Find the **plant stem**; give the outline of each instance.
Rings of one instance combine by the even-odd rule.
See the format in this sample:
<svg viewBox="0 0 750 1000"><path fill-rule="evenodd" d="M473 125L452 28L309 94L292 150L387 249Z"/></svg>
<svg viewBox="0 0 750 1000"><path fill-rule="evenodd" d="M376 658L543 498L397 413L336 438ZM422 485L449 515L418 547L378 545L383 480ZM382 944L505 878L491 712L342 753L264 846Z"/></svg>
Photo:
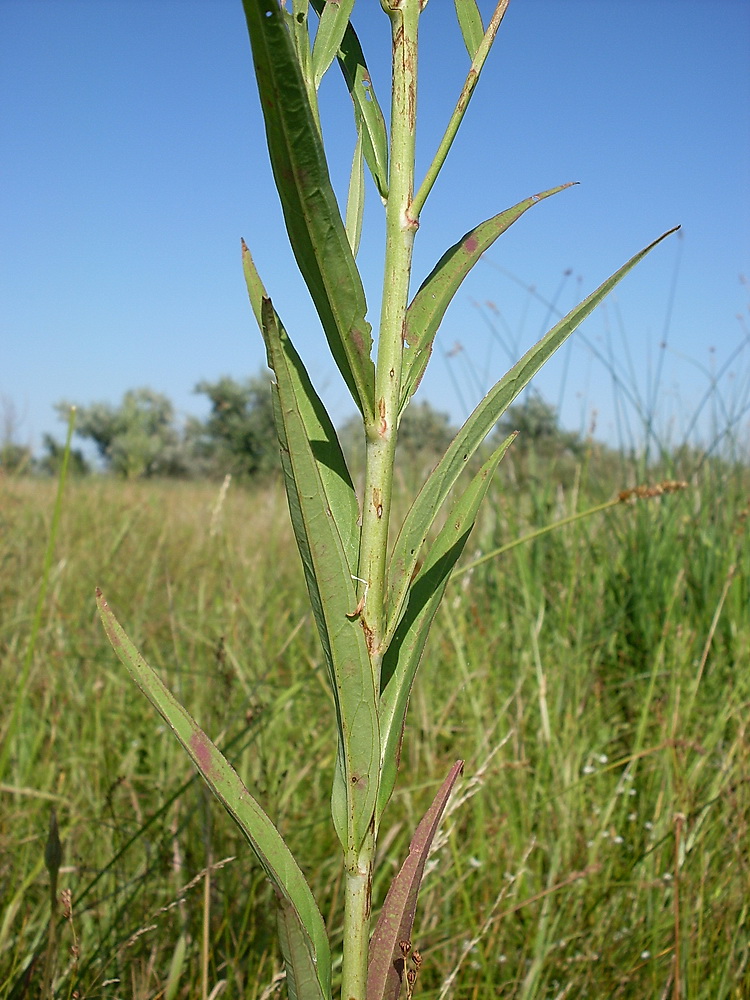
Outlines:
<svg viewBox="0 0 750 1000"><path fill-rule="evenodd" d="M384 0L383 5L392 23L393 63L389 190L386 206L386 237L384 278L375 380L375 414L366 419L366 473L359 569L359 577L366 581L362 619L369 648L375 691L379 690L386 616L385 598L386 592L387 549L402 372L403 330L408 299L414 237L418 224L410 213L414 182L419 0ZM372 826L356 857L346 857L342 989L343 1000L366 1000L372 873L375 850L375 832Z"/></svg>
<svg viewBox="0 0 750 1000"><path fill-rule="evenodd" d="M376 411L372 420L366 421L366 475L359 571L368 588L363 614L363 620L370 650L375 684L378 690L386 610L385 605L387 550L402 369L403 329L408 299L414 236L418 225L409 212L413 194L417 77L417 34L420 9L419 0L393 0L383 4L391 20L393 47L393 66L389 190L386 208L386 236L384 278L375 382Z"/></svg>
<svg viewBox="0 0 750 1000"><path fill-rule="evenodd" d="M342 1000L365 1000L367 984L367 971L371 901L372 873L375 851L375 834L371 827L358 854L351 861L347 859L345 877L345 905L343 935L343 961L341 994Z"/></svg>

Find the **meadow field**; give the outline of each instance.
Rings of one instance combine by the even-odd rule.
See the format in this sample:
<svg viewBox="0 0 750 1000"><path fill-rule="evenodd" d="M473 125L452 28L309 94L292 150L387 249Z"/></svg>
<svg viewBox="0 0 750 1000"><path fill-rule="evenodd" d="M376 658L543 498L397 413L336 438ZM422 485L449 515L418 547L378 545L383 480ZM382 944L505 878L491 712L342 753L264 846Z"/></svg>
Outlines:
<svg viewBox="0 0 750 1000"><path fill-rule="evenodd" d="M455 759L466 759L464 776L443 824L420 898L413 941L423 958L415 995L430 1000L596 998L741 1000L750 996L750 475L745 465L712 459L686 467L633 468L590 460L559 476L551 463L519 487L503 466L461 564L640 483L685 478L682 491L629 502L529 541L454 577L437 619L411 701L397 790L384 820L374 911L405 854L415 825ZM52 480L0 477L0 684L6 757L0 792L0 1000L41 996L142 1000L223 997L253 1000L285 995L271 888L230 819L197 779L183 751L117 662L95 610L96 585L151 664L224 750L300 859L336 946L341 917L341 863L328 809L335 743L331 701L281 484L230 488L220 504L218 484L119 482L102 477L68 481L39 628L33 628L57 486ZM57 849L48 833L54 809L63 850L52 922L46 863Z"/></svg>

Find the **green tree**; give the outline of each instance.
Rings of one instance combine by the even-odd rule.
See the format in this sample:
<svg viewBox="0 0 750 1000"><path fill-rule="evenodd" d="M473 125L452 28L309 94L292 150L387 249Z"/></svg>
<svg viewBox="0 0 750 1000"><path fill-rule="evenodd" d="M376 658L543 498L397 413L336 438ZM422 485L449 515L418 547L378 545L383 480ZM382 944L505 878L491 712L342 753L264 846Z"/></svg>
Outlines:
<svg viewBox="0 0 750 1000"><path fill-rule="evenodd" d="M11 442L0 443L0 472L4 473L23 474L30 470L32 463L32 458L30 448Z"/></svg>
<svg viewBox="0 0 750 1000"><path fill-rule="evenodd" d="M32 465L32 457L30 448L17 442L17 433L22 422L18 415L15 404L9 396L1 393L0 398L0 473L20 475L28 472Z"/></svg>
<svg viewBox="0 0 750 1000"><path fill-rule="evenodd" d="M175 426L174 408L168 397L149 388L139 388L125 393L120 405L115 407L107 403L95 403L88 407L78 407L75 432L79 437L92 440L106 466L115 473L129 479L152 476L167 476L184 474L186 470L180 435ZM56 406L58 413L66 419L71 405L64 401Z"/></svg>
<svg viewBox="0 0 750 1000"><path fill-rule="evenodd" d="M196 385L195 391L209 397L212 411L205 422L192 421L187 429L193 451L206 470L221 475L228 473L242 477L270 472L278 468L278 445L273 417L270 377L262 374L239 381L225 375L214 382L203 380Z"/></svg>
<svg viewBox="0 0 750 1000"><path fill-rule="evenodd" d="M533 451L541 457L550 457L559 456L565 453L575 456L582 452L584 445L578 433L563 430L560 426L557 410L537 393L530 393L523 403L510 407L498 423L496 433L502 440L515 430L520 433L513 447L513 453Z"/></svg>
<svg viewBox="0 0 750 1000"><path fill-rule="evenodd" d="M36 462L36 467L40 472L51 475L58 475L63 458L65 449L63 444L49 434L43 434L43 447L44 451L41 458ZM89 474L91 470L88 462L80 449L72 449L69 456L68 475L80 476Z"/></svg>

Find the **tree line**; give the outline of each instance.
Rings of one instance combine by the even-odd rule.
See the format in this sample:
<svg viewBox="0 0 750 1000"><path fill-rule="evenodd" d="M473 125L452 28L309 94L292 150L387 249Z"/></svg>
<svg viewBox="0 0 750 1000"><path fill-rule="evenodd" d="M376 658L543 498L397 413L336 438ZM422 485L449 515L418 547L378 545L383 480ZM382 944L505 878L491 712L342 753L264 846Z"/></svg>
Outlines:
<svg viewBox="0 0 750 1000"><path fill-rule="evenodd" d="M146 387L127 391L118 405L101 402L76 406L75 436L94 445L98 461L93 466L79 447L71 450L69 470L81 476L100 470L125 479L156 478L215 479L229 474L243 481L276 473L280 466L268 376L261 374L240 380L225 375L215 381L202 380L195 387L195 392L207 396L211 408L205 420L192 416L181 422L169 397ZM492 437L506 436L513 430L521 431L515 451L533 449L536 454L577 454L583 445L579 435L561 430L556 410L538 395L529 395L524 402L510 408L501 420ZM449 416L423 401L412 404L403 416L399 430L399 449L408 459L408 467L415 476L426 475L445 450L456 432ZM41 456L34 457L30 449L15 442L12 422L7 421L0 444L0 472L56 474L62 460L64 445L52 435L44 434ZM360 421L353 418L338 428L342 444L355 476L361 467L364 446ZM61 419L67 422L71 403L63 400L54 407Z"/></svg>

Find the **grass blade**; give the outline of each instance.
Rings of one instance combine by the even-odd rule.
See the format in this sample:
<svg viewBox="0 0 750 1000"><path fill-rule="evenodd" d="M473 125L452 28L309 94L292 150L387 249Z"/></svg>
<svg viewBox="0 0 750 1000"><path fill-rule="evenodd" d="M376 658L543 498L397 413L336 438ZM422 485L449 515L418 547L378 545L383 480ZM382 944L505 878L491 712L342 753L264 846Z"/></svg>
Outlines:
<svg viewBox="0 0 750 1000"><path fill-rule="evenodd" d="M325 153L292 40L277 0L243 0L252 48L272 167L293 252L311 295L337 365L360 411L370 417L374 411L374 366L370 356L372 345L371 328L365 317L367 308L364 291L330 180Z"/></svg>
<svg viewBox="0 0 750 1000"><path fill-rule="evenodd" d="M292 855L275 826L245 786L228 761L177 700L137 650L113 614L102 594L97 587L97 605L108 637L117 655L141 690L160 714L187 752L208 785L238 825L250 844L259 862L282 897L294 911L309 937L315 958L316 974L324 995L330 995L331 958L329 946L324 923L310 888Z"/></svg>
<svg viewBox="0 0 750 1000"><path fill-rule="evenodd" d="M360 620L351 620L357 601L349 558L331 513L315 450L317 442L309 438L300 410L311 405L307 395L297 396L298 388L307 378L269 299L263 305L263 330L277 382L274 390L275 410L288 498L295 534L303 563L308 590L328 669L336 708L339 737L339 754L333 801L334 823L345 850L356 851L364 838L374 812L378 783L380 744L376 696L368 649Z"/></svg>
<svg viewBox="0 0 750 1000"><path fill-rule="evenodd" d="M383 659L381 678L380 720L381 734L381 777L376 816L380 818L390 797L397 777L404 724L411 690L432 622L454 567L462 553L496 469L516 435L512 434L492 454L454 505L446 522L431 547L424 564L408 588L404 611Z"/></svg>
<svg viewBox="0 0 750 1000"><path fill-rule="evenodd" d="M634 256L572 310L535 345L500 379L479 404L456 435L448 449L423 486L407 514L396 541L390 567L390 593L388 633L392 632L399 613L399 595L404 589L404 581L411 578L422 546L436 515L466 464L502 415L545 363L616 285L655 247L679 227L667 232Z"/></svg>
<svg viewBox="0 0 750 1000"><path fill-rule="evenodd" d="M405 343L400 412L402 412L419 384L429 361L435 336L450 303L464 279L482 255L494 242L503 233L533 205L573 185L568 183L532 196L486 221L469 231L443 255L418 290L407 311L404 338Z"/></svg>
<svg viewBox="0 0 750 1000"><path fill-rule="evenodd" d="M463 769L463 761L457 761L447 776L426 814L420 822L410 843L409 854L388 890L370 945L367 987L367 1000L398 1000L404 976L406 956L411 947L411 937L420 886L430 848L452 790Z"/></svg>
<svg viewBox="0 0 750 1000"><path fill-rule="evenodd" d="M469 56L473 60L484 36L484 29L481 15L475 0L454 0L458 21Z"/></svg>

